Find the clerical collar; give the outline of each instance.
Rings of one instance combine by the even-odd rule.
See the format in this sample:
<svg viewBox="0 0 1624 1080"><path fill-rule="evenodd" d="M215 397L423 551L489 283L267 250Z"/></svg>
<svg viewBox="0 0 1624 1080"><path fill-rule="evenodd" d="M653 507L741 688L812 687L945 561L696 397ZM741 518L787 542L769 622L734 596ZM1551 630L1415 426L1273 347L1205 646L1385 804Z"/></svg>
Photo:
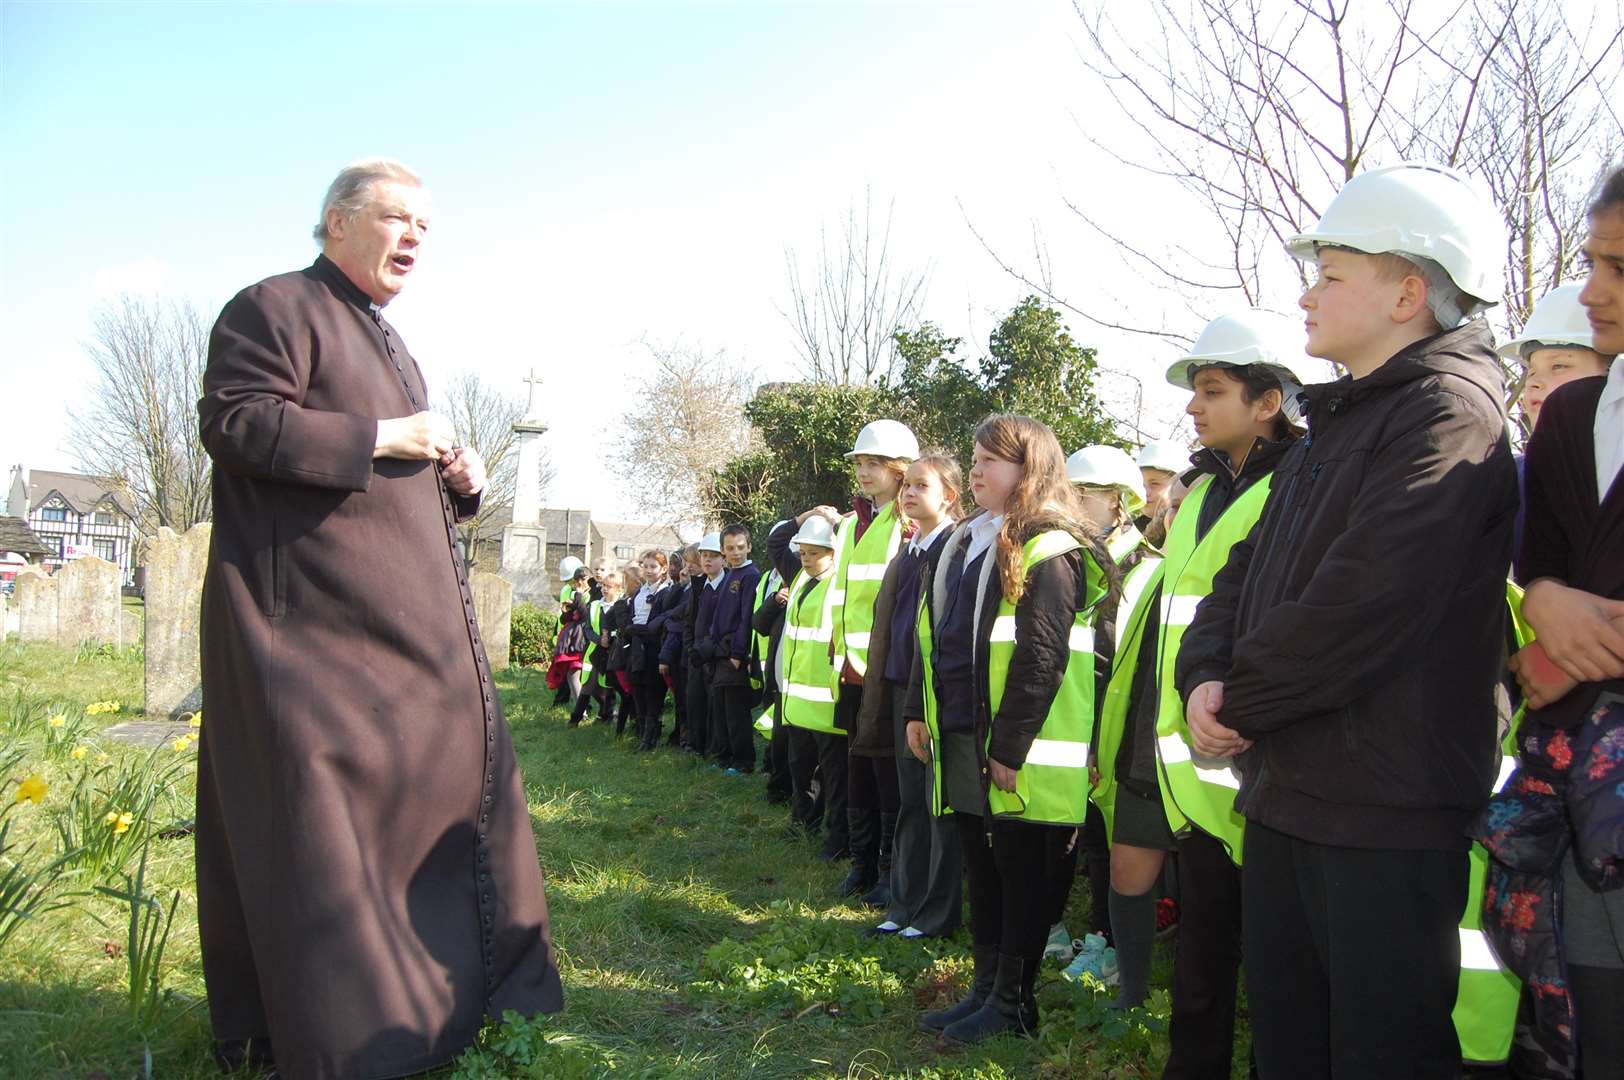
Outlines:
<svg viewBox="0 0 1624 1080"><path fill-rule="evenodd" d="M324 280L328 282L341 297L371 315L376 316L381 314L381 309L333 261L324 254L319 254L311 269Z"/></svg>

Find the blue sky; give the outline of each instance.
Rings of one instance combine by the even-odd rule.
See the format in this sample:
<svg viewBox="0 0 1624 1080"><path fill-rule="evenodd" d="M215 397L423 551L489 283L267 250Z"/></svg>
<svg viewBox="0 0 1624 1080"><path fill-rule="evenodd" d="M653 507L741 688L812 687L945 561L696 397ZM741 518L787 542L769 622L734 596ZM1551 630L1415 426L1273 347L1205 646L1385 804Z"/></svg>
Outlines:
<svg viewBox="0 0 1624 1080"><path fill-rule="evenodd" d="M931 271L925 315L982 343L998 316L1024 294L970 236L965 214L999 247L1021 257L1038 228L1056 256L1057 278L1085 296L1099 264L1060 200L1119 198L1121 177L1090 155L1073 118L1108 129L1069 38L1075 17L1068 4L1006 0L994 3L518 4L0 4L0 398L0 463L70 468L62 437L64 417L90 382L82 347L95 308L125 289L190 299L211 314L239 288L312 259L311 230L326 183L345 161L378 153L401 158L422 172L436 202L429 246L408 290L389 310L433 383L470 368L510 387L533 364L548 381L541 392L558 409L548 441L560 476L549 498L614 518L629 514L623 480L601 461L632 379L648 368L642 338L724 348L768 379L794 372L783 263L786 245L810 252L819 230L870 189L880 210L895 199L894 254L904 266ZM1169 358L1144 343L1115 343L1115 362L1154 370ZM1075 325L1084 341L1114 344Z"/></svg>

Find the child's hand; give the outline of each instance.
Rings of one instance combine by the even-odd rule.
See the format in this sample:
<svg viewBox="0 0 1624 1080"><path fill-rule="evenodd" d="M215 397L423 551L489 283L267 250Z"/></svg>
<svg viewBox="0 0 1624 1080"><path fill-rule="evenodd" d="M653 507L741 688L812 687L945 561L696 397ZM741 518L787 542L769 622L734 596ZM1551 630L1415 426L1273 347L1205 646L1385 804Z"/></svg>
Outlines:
<svg viewBox="0 0 1624 1080"><path fill-rule="evenodd" d="M992 783L1000 789L1006 792L1014 792L1016 788L1016 770L1010 768L994 759L989 758L988 762Z"/></svg>
<svg viewBox="0 0 1624 1080"><path fill-rule="evenodd" d="M1576 682L1598 682L1624 676L1624 602L1606 599L1549 579L1533 582L1524 596L1523 614L1538 638L1545 656Z"/></svg>
<svg viewBox="0 0 1624 1080"><path fill-rule="evenodd" d="M777 591L774 595L774 602L781 606L787 605L789 597L789 589L786 587Z"/></svg>
<svg viewBox="0 0 1624 1080"><path fill-rule="evenodd" d="M929 764L931 760L931 745L927 727L922 721L912 720L906 724L906 736L908 747L915 757L923 764Z"/></svg>
<svg viewBox="0 0 1624 1080"><path fill-rule="evenodd" d="M1192 694L1186 708L1186 718L1195 751L1203 757L1217 759L1227 758L1250 747L1252 743L1220 723L1216 717L1223 704L1223 682L1215 680L1198 685Z"/></svg>
<svg viewBox="0 0 1624 1080"><path fill-rule="evenodd" d="M1562 698L1576 686L1577 682L1549 658L1540 642L1535 640L1509 659L1508 668L1515 675L1528 708L1538 710Z"/></svg>

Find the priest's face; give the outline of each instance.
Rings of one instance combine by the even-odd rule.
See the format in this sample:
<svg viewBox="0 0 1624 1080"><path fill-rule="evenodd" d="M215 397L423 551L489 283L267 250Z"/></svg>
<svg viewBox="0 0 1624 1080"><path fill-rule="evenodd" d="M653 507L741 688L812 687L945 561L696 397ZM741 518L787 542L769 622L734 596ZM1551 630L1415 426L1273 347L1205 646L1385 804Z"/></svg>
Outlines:
<svg viewBox="0 0 1624 1080"><path fill-rule="evenodd" d="M413 267L428 227L429 199L423 188L396 181L379 181L372 184L370 201L351 219L334 210L330 215L324 252L375 304L386 305L400 292Z"/></svg>

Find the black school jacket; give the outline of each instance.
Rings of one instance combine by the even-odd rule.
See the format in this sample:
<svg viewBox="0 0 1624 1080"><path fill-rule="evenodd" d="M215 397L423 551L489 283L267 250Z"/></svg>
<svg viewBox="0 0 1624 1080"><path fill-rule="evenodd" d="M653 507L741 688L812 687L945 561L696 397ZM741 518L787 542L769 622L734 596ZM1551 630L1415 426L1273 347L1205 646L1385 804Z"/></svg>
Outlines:
<svg viewBox="0 0 1624 1080"><path fill-rule="evenodd" d="M1309 435L1291 446L1278 466L1262 516L1249 537L1236 546L1184 637L1176 667L1177 686L1186 701L1196 685L1214 678L1226 683L1220 721L1257 744L1238 760L1243 776L1235 807L1249 819L1311 842L1351 847L1465 850L1467 827L1490 793L1497 755L1498 679L1504 656L1505 586L1519 495L1502 405L1502 379L1487 326L1475 320L1407 347L1371 375L1308 387Z"/></svg>
<svg viewBox="0 0 1624 1080"><path fill-rule="evenodd" d="M1029 574L1024 593L1016 606L1017 636L1006 679L1005 692L996 718L991 714L987 647L1002 595L996 559L996 540L986 555L985 590L979 603L975 655L976 698L975 745L988 745L980 769L984 791L991 778L985 761L990 758L1012 769L1021 769L1057 695L1071 656L1070 633L1077 613L1086 598L1085 549L1077 549L1041 563ZM955 544L968 543L967 521L955 527L936 557L931 580L927 582L926 607L932 607L936 576L947 572ZM917 652L903 713L906 720L924 720L924 691L922 659ZM1097 538L1087 547L1114 582L1114 563ZM960 587L975 591L979 582L966 579Z"/></svg>

